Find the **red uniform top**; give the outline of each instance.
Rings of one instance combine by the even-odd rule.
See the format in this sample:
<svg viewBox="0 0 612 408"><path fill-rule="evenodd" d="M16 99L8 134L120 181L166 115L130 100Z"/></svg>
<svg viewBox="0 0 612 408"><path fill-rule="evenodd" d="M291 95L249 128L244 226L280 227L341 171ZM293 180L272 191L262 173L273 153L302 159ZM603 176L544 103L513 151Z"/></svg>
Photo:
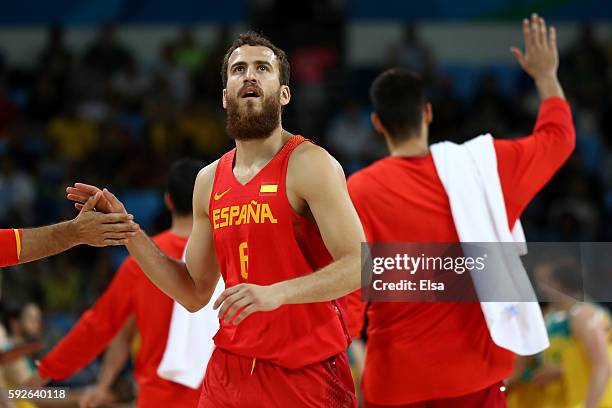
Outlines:
<svg viewBox="0 0 612 408"><path fill-rule="evenodd" d="M71 330L45 357L40 363L39 370L41 376L56 379L67 378L85 366L104 350L132 314L136 315L136 323L141 339L141 345L135 364L135 373L139 387L137 406L141 408L174 407L196 407L199 399L200 389L195 390L159 377L157 371L165 349L173 308L173 300L159 290L146 276L132 257L128 257L119 269L108 288L92 308L85 312L81 318ZM166 231L152 239L166 255L175 258L181 258L187 239Z"/></svg>
<svg viewBox="0 0 612 408"><path fill-rule="evenodd" d="M315 223L303 217L294 211L286 195L286 177L288 161L293 150L306 139L300 136L293 136L266 166L244 186L238 182L233 173L235 148L226 154L219 160L210 201L209 215L213 230L214 244L221 272L226 288L242 283L268 285L308 274L330 263L332 258L325 246ZM307 304L284 305L274 311L254 313L238 325L221 323L220 329L214 339L217 346L226 351L244 356L263 359L288 368L296 368L324 360L345 350L349 342L348 332L345 327L341 311L333 301Z"/></svg>
<svg viewBox="0 0 612 408"><path fill-rule="evenodd" d="M513 353L497 346L490 337L479 303L371 303L367 308L367 356L362 385L366 400L376 404L396 405L432 399L451 397L474 392L496 383L511 374L513 367ZM436 172L432 156L418 158L387 157L354 174L348 181L349 192L362 222L369 242L459 242L448 199ZM567 159L574 147L575 137L569 105L561 98L550 98L542 103L534 132L531 136L515 140L494 140L498 169L510 227L514 224L528 203ZM349 301L350 331L355 337L360 333L363 323L365 304L359 301L359 294L352 294Z"/></svg>
<svg viewBox="0 0 612 408"><path fill-rule="evenodd" d="M19 263L21 248L21 243L22 233L20 229L0 229L0 267L10 266Z"/></svg>

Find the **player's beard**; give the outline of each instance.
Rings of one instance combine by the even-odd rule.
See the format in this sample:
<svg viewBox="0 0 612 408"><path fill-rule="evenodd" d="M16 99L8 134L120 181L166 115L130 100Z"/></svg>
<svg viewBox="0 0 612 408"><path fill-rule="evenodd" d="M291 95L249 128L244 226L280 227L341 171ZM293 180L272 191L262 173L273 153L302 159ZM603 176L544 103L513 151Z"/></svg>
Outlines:
<svg viewBox="0 0 612 408"><path fill-rule="evenodd" d="M265 97L260 111L256 111L245 106L242 110L240 107L237 98L228 98L227 103L227 111L226 130L229 137L235 140L247 140L264 139L270 136L275 129L280 125L281 112L280 93L275 92L268 97Z"/></svg>

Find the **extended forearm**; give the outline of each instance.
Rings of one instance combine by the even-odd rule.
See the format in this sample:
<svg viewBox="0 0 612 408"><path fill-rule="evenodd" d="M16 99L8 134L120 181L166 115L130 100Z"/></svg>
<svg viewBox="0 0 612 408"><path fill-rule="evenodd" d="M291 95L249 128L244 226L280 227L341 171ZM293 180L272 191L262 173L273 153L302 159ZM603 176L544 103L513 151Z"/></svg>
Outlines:
<svg viewBox="0 0 612 408"><path fill-rule="evenodd" d="M599 405L608 385L611 373L609 364L603 363L605 364L595 364L592 369L590 386L588 391L585 408L597 408Z"/></svg>
<svg viewBox="0 0 612 408"><path fill-rule="evenodd" d="M294 279L281 282L274 285L276 290L283 295L283 304L295 304L319 302L337 299L354 291L360 287L360 270L361 260L359 254L352 254L341 258L316 272Z"/></svg>
<svg viewBox="0 0 612 408"><path fill-rule="evenodd" d="M79 241L75 230L73 220L43 227L22 230L20 263L25 263L60 253L78 245Z"/></svg>
<svg viewBox="0 0 612 408"><path fill-rule="evenodd" d="M106 389L110 389L115 379L121 370L125 365L129 357L131 336L124 332L124 328L115 338L111 344L105 355L98 379L97 386Z"/></svg>
<svg viewBox="0 0 612 408"><path fill-rule="evenodd" d="M543 100L547 99L551 97L557 97L565 99L565 95L556 75L547 75L542 77L534 79L535 83L540 99Z"/></svg>
<svg viewBox="0 0 612 408"><path fill-rule="evenodd" d="M179 260L173 259L164 254L146 234L141 230L126 246L130 253L135 259L142 270L155 285L166 294L187 308L197 300L197 295L196 286L188 271L185 263Z"/></svg>

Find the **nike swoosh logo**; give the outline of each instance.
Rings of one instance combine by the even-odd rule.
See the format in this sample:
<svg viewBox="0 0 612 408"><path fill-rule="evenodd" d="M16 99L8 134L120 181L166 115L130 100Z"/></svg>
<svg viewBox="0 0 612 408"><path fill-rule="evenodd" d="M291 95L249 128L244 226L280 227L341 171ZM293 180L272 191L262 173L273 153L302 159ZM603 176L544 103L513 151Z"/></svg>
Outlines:
<svg viewBox="0 0 612 408"><path fill-rule="evenodd" d="M220 193L215 193L214 196L214 200L216 201L220 199L231 190L231 187L225 191L219 194Z"/></svg>

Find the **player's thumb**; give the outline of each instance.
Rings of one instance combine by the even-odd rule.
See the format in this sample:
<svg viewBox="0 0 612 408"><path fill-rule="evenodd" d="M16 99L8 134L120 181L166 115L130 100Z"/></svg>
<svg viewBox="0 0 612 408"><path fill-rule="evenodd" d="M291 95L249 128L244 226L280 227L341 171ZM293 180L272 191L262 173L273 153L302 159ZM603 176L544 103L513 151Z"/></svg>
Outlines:
<svg viewBox="0 0 612 408"><path fill-rule="evenodd" d="M84 205L81 211L83 212L92 211L94 210L97 204L101 197L101 196L100 192L98 192L91 197L90 197Z"/></svg>
<svg viewBox="0 0 612 408"><path fill-rule="evenodd" d="M105 188L103 191L104 198L108 201L113 208L115 210L120 209L122 205L115 195Z"/></svg>
<svg viewBox="0 0 612 408"><path fill-rule="evenodd" d="M516 47L511 47L510 50L521 66L524 66L525 60L524 54L523 54L521 50Z"/></svg>

